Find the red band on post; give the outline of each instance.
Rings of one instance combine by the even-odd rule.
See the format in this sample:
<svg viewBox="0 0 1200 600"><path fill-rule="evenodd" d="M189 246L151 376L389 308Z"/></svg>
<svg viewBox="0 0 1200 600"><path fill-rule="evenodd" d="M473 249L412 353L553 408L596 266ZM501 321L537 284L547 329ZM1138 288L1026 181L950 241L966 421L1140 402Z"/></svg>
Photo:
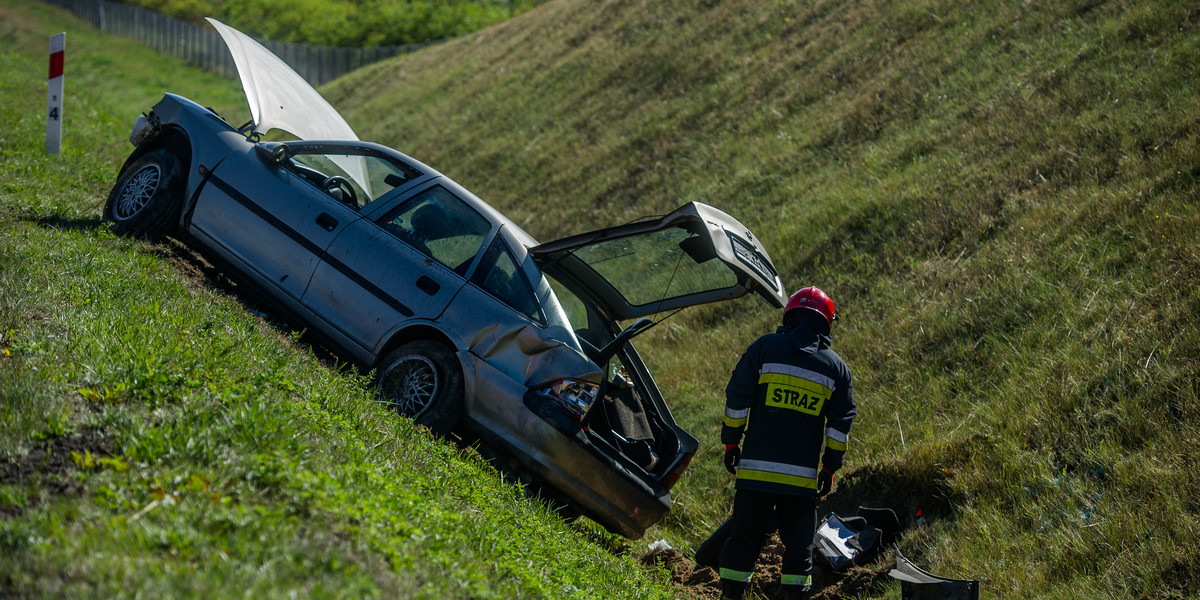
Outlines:
<svg viewBox="0 0 1200 600"><path fill-rule="evenodd" d="M51 79L63 76L65 52L64 51L61 51L50 54L49 67L49 78Z"/></svg>

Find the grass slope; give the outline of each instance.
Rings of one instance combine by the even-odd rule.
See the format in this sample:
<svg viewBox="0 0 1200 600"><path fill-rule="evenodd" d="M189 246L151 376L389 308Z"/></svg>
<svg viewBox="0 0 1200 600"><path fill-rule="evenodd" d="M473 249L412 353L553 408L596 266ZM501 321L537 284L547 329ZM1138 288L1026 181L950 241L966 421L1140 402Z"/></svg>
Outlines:
<svg viewBox="0 0 1200 600"><path fill-rule="evenodd" d="M889 505L910 525L900 548L933 572L986 579L986 596L997 598L1171 598L1189 595L1200 575L1200 477L1194 467L1199 457L1200 253L1198 246L1200 13L1192 2L1075 1L1055 3L835 0L765 2L640 0L554 3L473 36L362 70L325 90L365 137L389 143L443 169L544 239L701 200L734 212L765 240L790 287L817 283L833 295L843 315L834 343L855 371L861 410L842 484L829 506ZM751 300L676 316L642 341L679 420L703 438L702 452L676 491L677 509L662 534L684 547L699 542L728 510L729 483L718 463L717 433L724 382L745 343L773 327L778 315ZM895 597L895 585L882 584L867 594Z"/></svg>
<svg viewBox="0 0 1200 600"><path fill-rule="evenodd" d="M1197 243L1200 110L1196 92L1199 12L1187 2L956 3L947 1L577 2L559 0L483 32L361 71L323 90L363 137L391 144L443 170L545 239L699 200L732 211L765 240L790 287L818 283L833 295L843 315L834 343L854 369L860 408L848 463L828 506L850 512L859 504L895 507L908 527L899 547L937 574L984 579L988 598L1183 598L1199 580L1200 334L1200 250ZM170 535L220 538L195 502L181 501L194 527L170 526L162 506L175 491L236 482L239 501L269 512L288 504L244 482L259 464L285 472L270 485L295 492L310 472L324 490L370 490L317 468L363 450L365 469L388 473L439 449L368 407L365 395L345 394L365 410L326 407L357 379L328 373L218 292L193 287L145 246L104 237L94 219L122 149L113 145L125 127L100 124L149 105L95 94L69 163L39 157L41 38L14 25L36 9L8 10L3 22L4 71L2 304L4 396L25 398L24 424L5 427L6 444L29 448L98 444L106 457L72 459L47 493L28 483L4 484L3 544L22 562L5 573L55 574L46 581L81 586L149 567L154 585L180 582L185 569L222 563ZM700 541L728 511L729 481L719 465L716 441L724 380L744 345L776 322L778 314L748 300L679 314L639 340L681 422L704 440L700 455L676 490L676 511L656 534L686 548ZM334 509L318 512L328 539L282 516L271 556L337 556L369 575L351 580L388 588L408 582L374 545L356 546L349 518ZM286 439L271 447L295 460L250 460L238 404L245 395L254 410L304 421L307 411L344 424L346 436L293 453ZM136 323L107 335L91 322L152 301L93 283L101 272L129 272L137 264L142 279L189 290L165 305L188 324ZM109 535L125 522L125 566L88 566L111 554L105 543L86 538L71 551L51 551L46 540ZM106 73L145 91L151 57L139 54ZM159 464L140 443L142 429L180 431ZM162 87L222 106L227 82L193 95L172 67ZM226 332L202 349L188 349L188 337L227 327L255 332L249 341ZM200 456L231 456L240 478L225 479L223 462L186 457L189 436ZM861 597L896 597L896 586L877 576ZM99 497L105 485L131 499L121 512ZM202 419L236 422L208 438ZM219 350L237 344L248 360L233 363ZM480 545L513 537L493 531L473 539ZM405 459L374 458L378 442ZM244 540L240 556L261 556L255 541ZM385 419L387 435L369 435L374 419ZM285 570L302 559L263 562ZM274 582L269 573L238 587Z"/></svg>
<svg viewBox="0 0 1200 600"><path fill-rule="evenodd" d="M331 368L300 343L241 303L182 249L115 238L98 222L99 211L122 159L131 120L168 90L204 100L231 117L245 111L236 82L211 77L129 42L102 36L59 10L12 0L0 2L0 327L0 597L298 597L519 598L671 597L670 589L627 558L609 552L607 536L568 527L540 504L526 499L480 461L432 439L373 402L364 377ZM46 39L63 29L68 32L64 153L48 157L43 150Z"/></svg>

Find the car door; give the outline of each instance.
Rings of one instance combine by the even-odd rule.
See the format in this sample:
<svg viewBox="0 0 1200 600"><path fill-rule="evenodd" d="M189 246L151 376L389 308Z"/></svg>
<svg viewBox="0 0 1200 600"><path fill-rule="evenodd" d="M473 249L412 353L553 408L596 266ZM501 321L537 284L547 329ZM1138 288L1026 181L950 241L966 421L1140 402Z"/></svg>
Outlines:
<svg viewBox="0 0 1200 600"><path fill-rule="evenodd" d="M372 352L382 343L383 337L407 319L436 319L466 282L466 276L494 227L491 222L462 199L462 190L446 179L436 179L429 185L424 185L376 218L353 222L327 249L302 300L303 305L365 351Z"/></svg>
<svg viewBox="0 0 1200 600"><path fill-rule="evenodd" d="M325 246L349 223L358 216L346 206L341 206L329 195L306 183L251 148L244 154L230 156L215 168L201 189L190 219L189 231L229 259L242 271L269 287L296 298L302 294Z"/></svg>
<svg viewBox="0 0 1200 600"><path fill-rule="evenodd" d="M201 190L189 223L192 232L208 238L208 242L242 265L246 271L290 298L300 299L327 245L350 225L360 218L359 209L394 189L420 177L419 171L372 148L350 143L297 142L284 144L258 144L240 156L231 156L215 167Z"/></svg>
<svg viewBox="0 0 1200 600"><path fill-rule="evenodd" d="M615 320L627 320L693 305L735 298L754 291L778 308L785 306L788 297L775 268L761 242L741 223L729 215L708 205L692 202L663 217L576 235L532 248L530 252L543 270L579 294L591 298Z"/></svg>

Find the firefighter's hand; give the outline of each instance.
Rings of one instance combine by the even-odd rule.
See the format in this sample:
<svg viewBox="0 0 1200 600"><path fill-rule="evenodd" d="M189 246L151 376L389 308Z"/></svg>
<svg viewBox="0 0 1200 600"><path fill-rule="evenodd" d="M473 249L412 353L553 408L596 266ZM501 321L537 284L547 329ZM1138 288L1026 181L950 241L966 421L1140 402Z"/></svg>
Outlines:
<svg viewBox="0 0 1200 600"><path fill-rule="evenodd" d="M729 473L736 475L738 464L740 460L740 447L735 444L726 444L726 450L724 456L724 466Z"/></svg>
<svg viewBox="0 0 1200 600"><path fill-rule="evenodd" d="M823 498L831 492L833 483L834 473L827 467L822 467L822 468L818 476L818 485L817 492L818 498Z"/></svg>

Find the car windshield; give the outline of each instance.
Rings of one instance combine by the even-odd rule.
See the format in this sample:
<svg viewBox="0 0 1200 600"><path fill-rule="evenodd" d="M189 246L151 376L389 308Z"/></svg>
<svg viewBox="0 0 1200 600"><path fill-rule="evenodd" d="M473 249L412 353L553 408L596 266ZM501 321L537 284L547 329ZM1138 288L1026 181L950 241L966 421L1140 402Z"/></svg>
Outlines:
<svg viewBox="0 0 1200 600"><path fill-rule="evenodd" d="M643 235L613 239L592 244L576 249L573 254L607 280L632 306L642 306L665 299L738 285L738 276L721 260L697 260L689 248L693 240L703 243L703 238L680 227L673 227Z"/></svg>
<svg viewBox="0 0 1200 600"><path fill-rule="evenodd" d="M330 177L340 177L353 187L355 203L361 208L400 185L418 177L420 173L408 166L374 155L338 153L298 145L293 147L293 154L288 164L289 168L313 184L323 188Z"/></svg>

